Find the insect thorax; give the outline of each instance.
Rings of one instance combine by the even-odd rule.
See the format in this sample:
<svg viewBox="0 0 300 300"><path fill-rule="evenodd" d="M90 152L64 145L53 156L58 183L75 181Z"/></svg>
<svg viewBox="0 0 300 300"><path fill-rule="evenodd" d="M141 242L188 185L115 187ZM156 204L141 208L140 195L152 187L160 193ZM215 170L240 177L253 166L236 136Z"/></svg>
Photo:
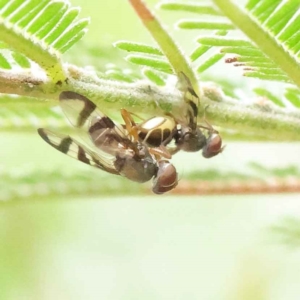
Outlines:
<svg viewBox="0 0 300 300"><path fill-rule="evenodd" d="M188 152L196 152L200 150L206 145L206 141L207 141L206 137L198 127L194 130L186 126L181 126L181 130L180 128L179 132L180 133L175 136L175 144L182 150Z"/></svg>
<svg viewBox="0 0 300 300"><path fill-rule="evenodd" d="M115 161L114 164L119 173L129 179L133 181L142 183L145 182L149 181L157 172L158 167L156 163L151 156L151 155L148 156L139 160L137 157L126 156L124 157L117 156Z"/></svg>

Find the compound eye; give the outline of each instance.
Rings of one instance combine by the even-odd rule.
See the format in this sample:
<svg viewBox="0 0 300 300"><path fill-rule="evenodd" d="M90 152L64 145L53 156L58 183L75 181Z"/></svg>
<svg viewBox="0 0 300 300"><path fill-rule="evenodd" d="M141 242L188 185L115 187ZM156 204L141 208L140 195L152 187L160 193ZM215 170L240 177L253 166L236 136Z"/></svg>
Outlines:
<svg viewBox="0 0 300 300"><path fill-rule="evenodd" d="M222 140L219 134L215 133L213 133L208 137L207 142L202 152L203 157L208 158L215 156L221 152L222 152L223 149L222 144Z"/></svg>
<svg viewBox="0 0 300 300"><path fill-rule="evenodd" d="M153 186L152 191L157 194L162 194L166 192L171 190L177 186L178 182L178 178L177 173L175 168L170 162L165 160L162 160L158 162L158 171L156 176L153 181Z"/></svg>

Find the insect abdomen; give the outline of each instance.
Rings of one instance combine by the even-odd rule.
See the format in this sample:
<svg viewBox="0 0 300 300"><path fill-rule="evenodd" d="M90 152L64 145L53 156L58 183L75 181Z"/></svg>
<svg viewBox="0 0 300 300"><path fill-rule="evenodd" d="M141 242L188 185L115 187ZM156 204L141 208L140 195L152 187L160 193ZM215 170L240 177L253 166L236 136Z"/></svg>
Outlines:
<svg viewBox="0 0 300 300"><path fill-rule="evenodd" d="M141 124L140 125L139 132L138 134L140 139L148 145L148 146L153 147L158 147L162 144L166 144L171 141L172 137L173 137L173 133L176 128L176 125L174 121L168 118L160 117L155 117L148 120Z"/></svg>
<svg viewBox="0 0 300 300"><path fill-rule="evenodd" d="M165 130L160 129L156 129L149 132L151 133L142 131L140 132L139 133L139 138L144 141L148 145L152 147L159 147L162 143L164 141L170 137L171 133L172 132L168 129L163 129Z"/></svg>

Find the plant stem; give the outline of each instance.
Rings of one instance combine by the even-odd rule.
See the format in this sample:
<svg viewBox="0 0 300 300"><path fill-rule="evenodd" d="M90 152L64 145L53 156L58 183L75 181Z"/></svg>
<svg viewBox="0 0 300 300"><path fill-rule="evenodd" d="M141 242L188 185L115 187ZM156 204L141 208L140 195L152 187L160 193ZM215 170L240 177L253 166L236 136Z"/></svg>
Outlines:
<svg viewBox="0 0 300 300"><path fill-rule="evenodd" d="M193 71L187 59L176 44L172 37L162 25L157 17L150 11L142 0L129 0L130 3L135 10L141 20L152 36L160 47L162 51L167 58L174 71L174 73L178 75L182 72L189 78L196 93L201 96L199 89L199 84Z"/></svg>
<svg viewBox="0 0 300 300"><path fill-rule="evenodd" d="M167 112L171 112L176 116L180 116L182 101L182 93L173 86L160 88L146 83L137 82L132 84L109 80L100 79L93 74L70 65L65 65L65 71L69 79L67 83L60 85L52 83L43 83L35 78L13 75L6 72L0 73L0 92L40 98L46 100L54 100L53 103L55 104L61 91L68 90L77 92L86 96L106 111L108 109L112 109L116 111L122 108L125 108L133 112L144 113L151 118L154 115L163 115ZM281 141L291 141L300 140L300 114L296 111L292 111L280 108L272 104L262 105L263 104L247 105L240 101L226 97L217 87L212 87L203 83L202 88L204 94L199 111L199 121L203 122L203 116L205 110L205 116L211 123L222 127L226 129L231 129L241 131L244 135L251 134L252 136L262 137L266 140ZM45 103L45 106L49 107L49 103Z"/></svg>

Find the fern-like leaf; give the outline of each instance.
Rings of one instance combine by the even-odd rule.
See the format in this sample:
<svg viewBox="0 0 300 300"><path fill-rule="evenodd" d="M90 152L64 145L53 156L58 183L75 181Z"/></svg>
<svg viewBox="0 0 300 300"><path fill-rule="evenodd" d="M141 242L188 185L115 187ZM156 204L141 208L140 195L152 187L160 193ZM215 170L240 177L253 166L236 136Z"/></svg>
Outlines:
<svg viewBox="0 0 300 300"><path fill-rule="evenodd" d="M189 2L178 0L164 0L159 3L158 8L185 13L189 12L200 16L199 18L179 20L176 25L180 29L184 30L205 31L205 35L199 36L196 40L199 45L190 55L191 60L201 75L221 60L236 67L243 68L245 76L265 80L280 81L284 83L294 83L299 85L299 63L297 53L297 43L296 38L300 29L298 12L300 3L293 0L286 3L281 1L249 1L246 7L255 21L245 15L247 21L252 30L263 36L262 41L258 42L254 39L257 45L247 38L237 38L237 29L247 32L239 22L237 27L224 19L225 15L230 17L234 23L236 18L232 17L228 9L224 8L224 3L219 5L215 0L222 11L213 6L213 1L204 4L197 2ZM159 84L165 84L163 73L170 74L172 69L168 61L164 59L160 49L149 45L126 41L119 41L114 46L131 53L126 59L135 64L147 67L147 70L154 69L151 73L143 71L143 75L152 80L152 73L160 74ZM287 89L284 95L287 100L279 100L279 97L259 87L253 90L255 94L273 102L277 106L284 107L288 102L299 108L298 96ZM272 57L273 49L277 53L276 60ZM244 18L244 13L237 8L238 13ZM236 6L232 3L232 12ZM296 87L291 89L296 91Z"/></svg>
<svg viewBox="0 0 300 300"><path fill-rule="evenodd" d="M285 82L293 82L300 86L299 74L300 66L297 54L299 46L297 36L299 35L300 27L298 11L299 9L299 1L295 0L285 2L264 0L260 1L249 1L246 7L249 11L253 18L241 11L239 7L228 1L217 0L213 2L217 4L221 11L217 12L212 5L202 5L201 3L180 1L162 1L159 6L163 9L195 13L201 15L202 19L190 20L180 20L177 24L177 28L188 30L208 30L212 31L211 36L201 36L196 40L200 45L192 54L193 61L200 58L210 50L211 55L205 55L204 59L198 67L198 71L202 72L212 66L225 56L227 56L226 63L232 63L238 67L243 67L245 76L263 79L280 81ZM251 38L253 42L243 39L239 39L232 37L224 37L225 34L221 34L213 31L218 30L226 31L230 34L237 29L240 29ZM223 21L225 15L230 18L235 25ZM203 15L209 15L210 19L203 22ZM291 18L292 21L285 27Z"/></svg>
<svg viewBox="0 0 300 300"><path fill-rule="evenodd" d="M258 46L262 53L270 59L270 62L274 62L279 69L293 82L300 87L300 78L299 80L300 65L297 54L297 42L291 42L289 34L293 37L299 33L300 27L300 23L296 21L288 25L288 19L294 21L298 19L298 15L300 4L298 0L284 1L272 1L272 5L268 0L257 1L250 0L246 6L250 14L246 14L236 5L229 1L213 0L223 13ZM271 79L273 78L268 76L275 72L275 80L286 81L284 76L279 76L278 70L266 67L262 68L256 67L252 70L251 61L246 66L250 68L250 72L247 71L245 75L254 77ZM265 8L273 10L268 13ZM272 8L269 8L270 3Z"/></svg>
<svg viewBox="0 0 300 300"><path fill-rule="evenodd" d="M189 59L185 59L176 44L172 41L172 46L163 38L167 36L167 41L172 40L158 20L145 6L141 0L131 0L130 2L135 8L139 16L158 43L162 50L152 46L122 41L115 45L130 52L127 59L136 64L142 65L142 75L147 77L156 84L162 86L168 84L168 88L149 87L148 82L135 82L142 77L137 72L138 68L131 70L124 69L111 65L100 73L91 68L79 68L71 65L65 64L63 68L68 78L68 89L81 93L99 105L109 108L117 109L121 107L128 108L133 112L144 112L151 116L171 112L175 115L181 113L182 97L176 88L169 79L169 73L188 70L196 82L195 89L196 91L198 84L189 63ZM283 106L288 102L278 101L278 95L255 90L253 91L260 97L255 97L253 103L239 101L228 97L218 88L211 85L203 83L199 111L199 118L206 108L206 116L214 124L239 131L240 133L267 136L271 139L278 140L296 140L299 135L299 112L295 111L291 113L271 105L265 100L269 99L278 106ZM209 36L199 37L203 41L200 47L191 53L191 60L204 70L226 55L225 50L243 53L239 62L246 61L251 55L256 58L255 63L261 68L279 67L274 63L270 64L267 57L261 55L261 51L245 39L233 39L231 32L237 31L233 25L223 17L221 12L211 5L199 6L199 1L195 10L193 10L195 3L177 1L175 8L201 13L201 18L206 15L210 19L222 17L222 29L216 21L211 27L220 29L213 31L213 38ZM36 78L33 73L28 77L12 74L6 70L3 74L10 74L0 78L0 85L2 93L11 93L56 100L61 90L65 89L65 83L61 84L51 83L46 79ZM297 104L298 95L295 87L289 86L290 90L284 94ZM12 62L7 59L2 59L2 65L9 61L10 65L6 65L7 69L19 64L22 59L19 58ZM235 98L241 98L233 86L225 90ZM43 3L43 10L46 6L46 0L35 4L40 12ZM7 0L2 0L1 12L9 7ZM5 17L9 16L13 19L12 11L16 11L16 7L11 7L11 10L7 10ZM220 52L218 42L220 38L227 45L223 46L224 51ZM209 58L204 65L198 64L203 55ZM1 43L1 47L7 51L7 43ZM256 128L264 128L264 132L258 132ZM208 56L211 49L215 51L212 56ZM41 31L40 36L46 39L46 35ZM142 12L147 11L148 20ZM40 32L32 28L34 34ZM34 0L27 0L24 5ZM47 25L41 29L46 31ZM266 74L273 75L269 70ZM19 23L23 20L18 17ZM15 1L19 6L21 2ZM27 64L33 62L29 59ZM207 23L204 27L210 27ZM13 53L8 55L15 57ZM276 74L279 78L282 74ZM205 21L201 20L203 26ZM218 44L212 46L213 42Z"/></svg>
<svg viewBox="0 0 300 300"><path fill-rule="evenodd" d="M3 49L0 53L1 61L1 68L7 69L11 68L18 59L11 60L11 57L20 56L21 53L44 69L53 81L62 81L66 79L60 61L60 54L66 51L77 41L84 35L89 21L86 19L76 20L80 9L71 7L67 1L52 1L48 0L38 1L33 0L17 1L2 0L0 4L0 39L2 42L2 48L6 43L6 48L15 51L10 56ZM26 67L31 67L27 61Z"/></svg>
<svg viewBox="0 0 300 300"><path fill-rule="evenodd" d="M285 95L286 99L292 103L295 107L300 108L300 91L297 89L288 87L286 90Z"/></svg>
<svg viewBox="0 0 300 300"><path fill-rule="evenodd" d="M200 45L191 53L190 57L192 61L197 62L200 58L204 57L197 68L198 72L203 72L211 67L225 56L232 56L225 59L226 63L233 63L237 67L243 67L245 76L258 78L268 80L275 80L285 82L292 82L289 76L280 68L258 48L248 40L226 37L225 36L231 32L236 31L235 27L232 24L218 21L221 16L212 6L206 6L196 3L188 3L176 1L164 1L158 6L163 9L193 12L201 15L205 14L215 18L213 21L181 20L177 23L177 27L181 29L186 29L211 30L213 35L200 37L196 40ZM137 52L138 54L129 55L129 61L137 64L155 68L163 72L170 73L170 68L167 67L167 62L161 60L161 51L157 48L147 45L143 45L136 43L127 41L115 42L115 46L123 50L130 52ZM294 23L293 30L300 30L296 27ZM295 6L292 6L295 14Z"/></svg>

